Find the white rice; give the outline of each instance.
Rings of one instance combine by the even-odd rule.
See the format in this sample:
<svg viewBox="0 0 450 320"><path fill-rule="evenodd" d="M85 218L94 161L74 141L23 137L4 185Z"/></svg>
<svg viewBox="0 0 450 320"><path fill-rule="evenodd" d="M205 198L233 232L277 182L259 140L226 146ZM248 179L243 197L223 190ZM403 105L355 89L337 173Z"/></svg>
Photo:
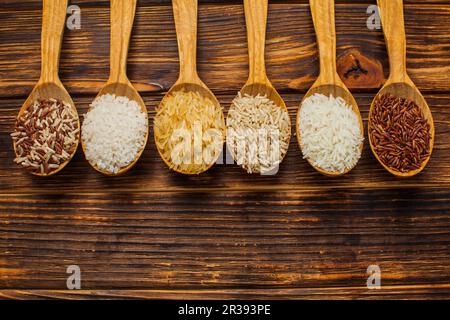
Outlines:
<svg viewBox="0 0 450 320"><path fill-rule="evenodd" d="M240 93L233 101L227 117L227 145L228 149L236 163L242 167L249 173L261 173L266 174L277 168L286 154L289 146L291 130L290 127L290 119L287 111L277 105L265 96L251 96L247 94L242 97Z"/></svg>
<svg viewBox="0 0 450 320"><path fill-rule="evenodd" d="M328 97L321 94L314 94L306 99L302 104L299 117L299 126L301 138L301 147L304 158L309 160L313 165L322 169L328 172L337 172L342 173L353 168L359 160L361 155L361 145L363 142L360 125L358 117L353 110L341 97L335 98L332 96Z"/></svg>
<svg viewBox="0 0 450 320"><path fill-rule="evenodd" d="M148 122L146 113L142 112L141 108L137 102L124 97L107 94L101 96L94 100L90 107L90 111L84 116L84 121L82 127L82 138L85 148L85 154L87 159L91 164L104 171L115 174L121 169L129 165L136 157L140 150L144 147Z"/></svg>

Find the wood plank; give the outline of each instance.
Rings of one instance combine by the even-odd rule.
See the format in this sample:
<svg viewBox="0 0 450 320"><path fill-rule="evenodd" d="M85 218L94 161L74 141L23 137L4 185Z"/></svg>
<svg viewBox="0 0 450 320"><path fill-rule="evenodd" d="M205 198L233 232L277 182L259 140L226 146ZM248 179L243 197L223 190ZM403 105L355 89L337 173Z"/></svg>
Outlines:
<svg viewBox="0 0 450 320"><path fill-rule="evenodd" d="M271 5L267 38L267 61L268 73L277 89L283 92L294 90L307 91L318 73L317 52L314 33L308 5L300 3L289 4L276 3ZM237 91L243 84L247 76L247 51L243 9L241 5L210 5L200 7L199 20L199 72L207 84L216 92L228 93ZM175 82L178 71L178 61L174 27L171 7L166 5L151 6L140 5L137 11L136 21L129 58L129 75L141 92L166 91ZM447 27L450 23L450 5L411 4L405 7L406 27L408 38L408 65L411 76L421 90L432 92L448 92L450 88L450 43ZM88 7L82 10L82 30L67 30L64 42L61 63L61 77L71 93L96 93L108 76L109 50L109 9L106 5L101 7ZM40 9L23 9L7 8L0 13L0 96L26 96L39 77ZM388 73L385 45L381 31L369 31L366 26L366 4L337 5L338 54L344 55L351 49L357 49L365 56L380 64L386 77ZM380 85L365 86L362 79L351 84L360 91L375 92Z"/></svg>
<svg viewBox="0 0 450 320"><path fill-rule="evenodd" d="M415 299L430 300L447 299L450 291L449 285L443 285L429 286L425 285L413 286L410 285L406 286L396 286L386 287L380 290L367 290L363 288L312 288L290 289L262 289L240 290L166 290L0 290L0 297L4 299L21 299L25 300L30 299L71 299L75 300L86 299L190 299L198 300L215 299L242 299L246 300L263 299L317 299L319 300L328 299Z"/></svg>
<svg viewBox="0 0 450 320"><path fill-rule="evenodd" d="M135 168L124 176L113 178L105 177L93 170L86 161L80 149L68 167L56 176L43 179L33 177L13 163L14 154L9 134L13 127L15 118L22 100L16 99L0 101L0 193L50 193L57 189L62 193L82 192L89 193L101 191L116 192L183 191L196 190L200 191L211 190L247 190L258 191L281 190L319 190L325 188L402 188L435 186L450 187L450 164L448 160L450 145L447 138L450 132L450 118L448 106L450 95L425 95L433 112L436 128L436 143L432 158L426 170L418 176L406 180L398 179L386 172L375 159L366 140L365 147L361 161L351 173L338 179L331 179L323 176L313 170L302 157L294 135L286 158L276 176L247 175L241 168L233 164L219 164L203 175L191 177L183 176L169 171L158 155L153 139L153 128L146 150ZM302 94L284 94L283 96L289 109L293 124L299 102L302 98ZM369 106L374 95L361 94L357 95L366 127ZM154 109L161 97L152 95L144 98L149 110L150 123L153 123ZM83 97L74 98L81 115L85 112L93 96ZM223 106L227 109L232 99L232 95L220 95L219 99Z"/></svg>
<svg viewBox="0 0 450 320"><path fill-rule="evenodd" d="M274 192L160 193L111 195L107 193L68 195L55 194L50 195L0 196L0 289L43 289L66 290L66 267L75 264L80 266L82 274L82 288L86 290L120 289L185 290L248 289L283 289L349 287L364 288L367 280L366 270L369 265L376 264L382 269L382 286L412 285L429 286L431 294L433 286L445 285L448 290L450 274L450 226L449 205L450 189L430 188L412 188L403 190L394 189L378 190L337 190ZM395 295L395 288L383 292Z"/></svg>

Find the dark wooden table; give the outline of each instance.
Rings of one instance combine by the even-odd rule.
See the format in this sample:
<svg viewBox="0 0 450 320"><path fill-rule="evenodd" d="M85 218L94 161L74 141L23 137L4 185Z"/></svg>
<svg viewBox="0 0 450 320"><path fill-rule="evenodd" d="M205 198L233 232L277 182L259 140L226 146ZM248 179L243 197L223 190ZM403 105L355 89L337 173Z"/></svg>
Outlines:
<svg viewBox="0 0 450 320"><path fill-rule="evenodd" d="M69 166L55 178L43 179L35 178L14 166L10 136L17 112L40 75L40 50L41 0L0 0L0 297L5 298L272 298L450 298L450 4L448 0L405 0L405 11L409 73L427 99L434 115L436 130L435 151L427 169L412 179L400 180L387 173L375 160L367 144L359 165L347 176L333 180L317 173L304 161L294 138L286 159L277 176L249 176L235 165L218 165L202 176L188 177L169 172L159 157L152 140L134 170L120 178L106 178L93 171L84 159L80 150ZM318 74L317 46L307 0L270 2L267 39L267 73L288 104L293 123L299 102ZM247 43L242 1L228 0L199 2L198 71L226 109L247 76ZM129 57L129 76L144 98L152 121L155 108L178 74L177 48L170 0L139 0ZM366 124L369 103L389 73L384 40L381 31L368 29L366 8L376 2L342 0L336 4L337 41L340 73L356 97ZM61 78L72 95L80 113L84 112L107 78L109 69L109 1L72 0L81 8L81 30L66 30L61 59ZM68 265L79 265L82 274L81 291L66 289ZM366 286L368 265L378 265L382 271L381 290L369 290Z"/></svg>

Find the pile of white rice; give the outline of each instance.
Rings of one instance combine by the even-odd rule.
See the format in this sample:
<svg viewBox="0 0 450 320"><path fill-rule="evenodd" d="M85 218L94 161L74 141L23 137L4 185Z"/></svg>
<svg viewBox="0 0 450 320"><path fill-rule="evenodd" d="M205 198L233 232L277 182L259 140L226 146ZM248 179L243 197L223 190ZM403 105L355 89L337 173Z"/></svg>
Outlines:
<svg viewBox="0 0 450 320"><path fill-rule="evenodd" d="M84 121L82 127L82 138L85 148L85 154L88 161L94 166L102 170L114 174L131 163L143 147L146 141L147 127L148 125L147 114L143 112L137 102L124 97L107 94L99 97L91 104L89 112L84 117Z"/></svg>
<svg viewBox="0 0 450 320"><path fill-rule="evenodd" d="M342 173L353 168L359 160L361 155L361 145L363 142L360 125L358 117L352 109L341 97L335 98L332 96L328 97L321 94L315 94L305 99L302 105L299 116L299 126L301 138L301 147L304 157L314 164L313 165L322 169L328 172L337 172Z"/></svg>
<svg viewBox="0 0 450 320"><path fill-rule="evenodd" d="M287 111L276 104L265 96L251 96L247 94L243 96L239 93L233 101L227 117L227 145L228 149L236 163L246 170L249 173L261 173L266 174L278 168L288 149L291 135L290 119Z"/></svg>

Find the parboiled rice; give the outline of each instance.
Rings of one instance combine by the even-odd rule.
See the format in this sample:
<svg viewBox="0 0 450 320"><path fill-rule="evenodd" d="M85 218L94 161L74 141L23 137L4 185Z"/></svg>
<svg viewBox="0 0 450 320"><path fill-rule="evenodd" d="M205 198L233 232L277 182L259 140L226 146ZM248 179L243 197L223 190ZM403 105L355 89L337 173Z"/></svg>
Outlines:
<svg viewBox="0 0 450 320"><path fill-rule="evenodd" d="M223 113L221 107L216 105L208 98L201 95L200 93L192 91L187 92L183 90L175 92L164 99L162 105L158 108L156 116L154 120L154 131L156 144L161 155L170 168L178 172L189 174L198 174L207 170L216 162L223 149L224 133L225 129Z"/></svg>

